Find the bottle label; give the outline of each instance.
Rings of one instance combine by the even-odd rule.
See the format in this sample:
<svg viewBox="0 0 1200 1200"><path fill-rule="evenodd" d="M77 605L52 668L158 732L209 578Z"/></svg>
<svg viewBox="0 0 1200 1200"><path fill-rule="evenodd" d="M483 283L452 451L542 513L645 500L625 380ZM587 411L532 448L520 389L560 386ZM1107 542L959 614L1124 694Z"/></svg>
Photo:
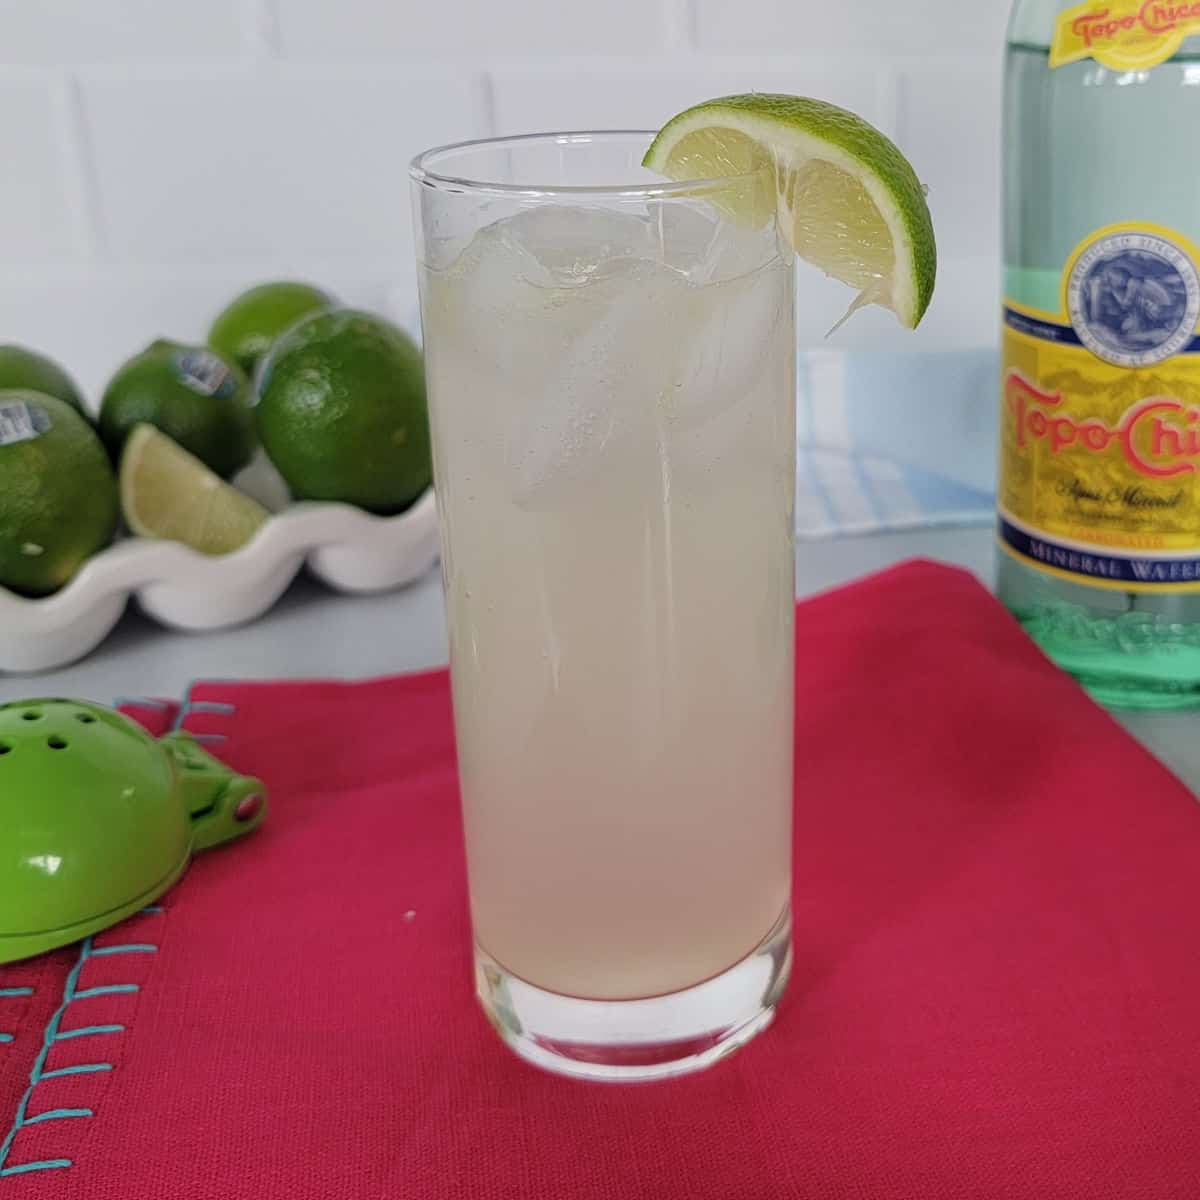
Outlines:
<svg viewBox="0 0 1200 1200"><path fill-rule="evenodd" d="M1069 260L1062 279L1060 311L1051 314L1007 300L1004 316L999 508L999 537L1003 549L1030 567L1077 582L1128 592L1200 591L1200 251L1187 238L1155 225L1124 225L1105 228L1083 242Z"/></svg>
<svg viewBox="0 0 1200 1200"><path fill-rule="evenodd" d="M1154 68L1174 56L1188 37L1200 34L1200 0L1092 0L1067 9L1058 16L1050 53L1050 67L1055 68L1090 58L1111 69L1121 71Z"/></svg>

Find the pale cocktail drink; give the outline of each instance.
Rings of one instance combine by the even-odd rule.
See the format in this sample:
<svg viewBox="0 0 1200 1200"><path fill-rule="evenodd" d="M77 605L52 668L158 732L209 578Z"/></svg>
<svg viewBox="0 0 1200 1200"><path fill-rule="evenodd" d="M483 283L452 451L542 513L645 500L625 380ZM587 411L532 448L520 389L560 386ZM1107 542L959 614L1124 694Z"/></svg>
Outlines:
<svg viewBox="0 0 1200 1200"><path fill-rule="evenodd" d="M793 271L772 223L757 230L724 218L720 188L665 189L665 195L607 191L530 196L486 193L469 219L437 218L468 197L424 179L421 289L472 907L482 999L501 1031L527 1057L577 1074L658 1075L687 1068L764 1024L786 977L791 863L795 470ZM568 154L615 150L600 134L597 144L571 143Z"/></svg>

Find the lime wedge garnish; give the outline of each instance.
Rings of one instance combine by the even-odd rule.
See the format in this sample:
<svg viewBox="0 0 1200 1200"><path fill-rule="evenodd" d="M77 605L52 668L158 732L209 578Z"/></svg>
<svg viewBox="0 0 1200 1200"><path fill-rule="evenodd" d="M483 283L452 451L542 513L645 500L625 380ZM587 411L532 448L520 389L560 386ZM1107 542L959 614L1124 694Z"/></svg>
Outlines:
<svg viewBox="0 0 1200 1200"><path fill-rule="evenodd" d="M861 293L855 307L878 303L894 311L904 327L915 328L928 308L934 289L937 256L932 221L923 189L910 163L888 138L856 115L825 102L790 95L752 93L708 101L680 113L661 130L645 156L644 166L676 180L707 179L770 169L775 181L774 202L782 229L797 254ZM765 190L760 196L746 193L736 218L759 226L769 220L772 199Z"/></svg>
<svg viewBox="0 0 1200 1200"><path fill-rule="evenodd" d="M247 544L271 516L266 509L222 480L202 462L151 425L141 424L132 431L122 454L119 483L122 510L128 527L139 536L178 541L206 555L228 554Z"/></svg>

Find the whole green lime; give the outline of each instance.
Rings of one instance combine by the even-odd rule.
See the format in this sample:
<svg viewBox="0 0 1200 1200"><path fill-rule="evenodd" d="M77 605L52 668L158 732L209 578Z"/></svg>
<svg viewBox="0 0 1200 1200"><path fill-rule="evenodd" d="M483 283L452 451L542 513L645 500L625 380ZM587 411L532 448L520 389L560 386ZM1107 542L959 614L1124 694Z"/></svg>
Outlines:
<svg viewBox="0 0 1200 1200"><path fill-rule="evenodd" d="M50 358L22 346L9 344L0 346L0 390L19 389L33 390L58 399L72 406L82 414L86 413L81 393L67 372Z"/></svg>
<svg viewBox="0 0 1200 1200"><path fill-rule="evenodd" d="M32 596L46 595L66 585L86 560L111 542L118 520L118 492L112 468L97 433L73 407L51 396L28 390L11 390L0 394L0 586Z"/></svg>
<svg viewBox="0 0 1200 1200"><path fill-rule="evenodd" d="M432 475L429 425L421 353L409 337L390 323L369 313L344 309L316 314L301 322L277 342L262 367L256 412L259 432L266 452L297 499L342 501L383 515L408 508L430 486Z"/></svg>
<svg viewBox="0 0 1200 1200"><path fill-rule="evenodd" d="M248 376L252 375L260 359L266 354L274 340L310 313L331 307L336 302L332 296L316 287L305 283L284 281L263 284L250 289L237 297L217 316L209 332L208 341L211 346L237 363Z"/></svg>
<svg viewBox="0 0 1200 1200"><path fill-rule="evenodd" d="M100 408L99 431L114 460L118 460L126 438L139 422L154 425L224 478L228 478L250 462L257 444L247 379L239 367L207 347L188 346L160 339L121 367L106 388Z"/></svg>

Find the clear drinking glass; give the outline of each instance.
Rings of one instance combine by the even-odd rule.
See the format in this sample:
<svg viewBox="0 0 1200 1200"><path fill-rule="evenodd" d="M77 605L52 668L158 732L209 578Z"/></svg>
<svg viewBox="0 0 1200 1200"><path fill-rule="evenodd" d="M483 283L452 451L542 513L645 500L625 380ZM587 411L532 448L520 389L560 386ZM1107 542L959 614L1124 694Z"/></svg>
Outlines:
<svg viewBox="0 0 1200 1200"><path fill-rule="evenodd" d="M770 209L771 179L758 175L670 184L639 166L652 134L597 133L531 136L440 148L412 164L423 330L434 446L479 997L498 1033L523 1057L557 1072L602 1079L667 1077L707 1065L745 1042L769 1022L789 975L794 672L794 329L792 252L781 248L773 220L757 228L736 214Z"/></svg>

